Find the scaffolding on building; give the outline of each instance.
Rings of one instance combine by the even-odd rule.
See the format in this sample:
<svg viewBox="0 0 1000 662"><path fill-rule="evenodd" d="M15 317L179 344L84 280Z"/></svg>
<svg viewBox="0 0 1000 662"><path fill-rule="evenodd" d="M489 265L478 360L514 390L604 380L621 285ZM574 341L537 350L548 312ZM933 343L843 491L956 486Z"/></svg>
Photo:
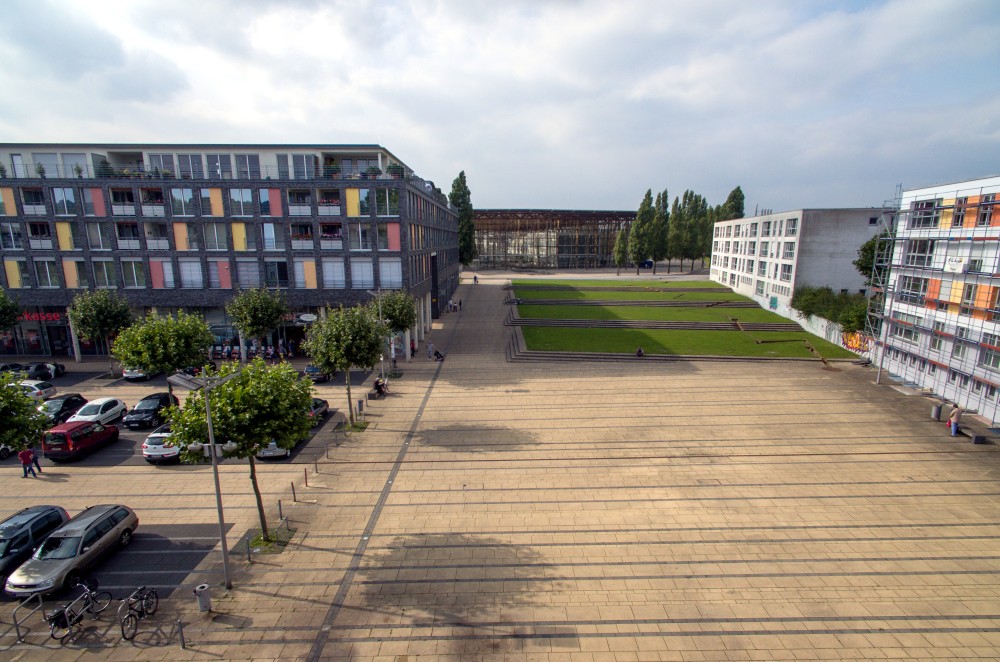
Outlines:
<svg viewBox="0 0 1000 662"><path fill-rule="evenodd" d="M478 257L472 267L480 269L517 268L585 269L614 267L613 250L619 231L630 226L637 213L633 211L608 211L501 209L477 210L474 217L475 235Z"/></svg>
<svg viewBox="0 0 1000 662"><path fill-rule="evenodd" d="M946 189L942 186L918 190L919 195L905 197L900 185L892 212L883 213L875 254L866 329L871 346L870 359L878 365L877 384L884 372L893 380L949 402L955 402L969 412L978 413L995 424L1000 408L1000 259L1000 238L996 233L1000 218L995 186Z"/></svg>

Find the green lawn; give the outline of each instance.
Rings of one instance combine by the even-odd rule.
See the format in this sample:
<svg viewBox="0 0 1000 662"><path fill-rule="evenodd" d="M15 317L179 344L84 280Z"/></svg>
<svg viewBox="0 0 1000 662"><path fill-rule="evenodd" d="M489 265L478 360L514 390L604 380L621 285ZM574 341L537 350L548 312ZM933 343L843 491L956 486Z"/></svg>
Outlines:
<svg viewBox="0 0 1000 662"><path fill-rule="evenodd" d="M731 292L659 292L646 290L631 292L588 290L527 290L514 288L514 296L523 300L540 299L549 299L573 301L579 300L664 301L750 301L747 297Z"/></svg>
<svg viewBox="0 0 1000 662"><path fill-rule="evenodd" d="M512 283L515 288L519 285L528 285L573 287L625 287L648 288L664 287L677 288L725 288L721 284L710 281L677 281L621 280L570 280L548 279L513 279Z"/></svg>
<svg viewBox="0 0 1000 662"><path fill-rule="evenodd" d="M668 354L702 356L724 356L816 358L807 348L805 342L813 346L823 358L855 358L854 353L805 332L756 332L616 329L593 329L546 327L521 327L528 350L545 351L604 352L619 352L632 353L640 345L647 354ZM773 341L759 344L754 340Z"/></svg>
<svg viewBox="0 0 1000 662"><path fill-rule="evenodd" d="M787 323L791 321L772 312L759 308L656 307L623 306L527 305L523 303L517 307L521 318L546 319L630 320L647 321L687 321L728 322L735 318L743 322Z"/></svg>

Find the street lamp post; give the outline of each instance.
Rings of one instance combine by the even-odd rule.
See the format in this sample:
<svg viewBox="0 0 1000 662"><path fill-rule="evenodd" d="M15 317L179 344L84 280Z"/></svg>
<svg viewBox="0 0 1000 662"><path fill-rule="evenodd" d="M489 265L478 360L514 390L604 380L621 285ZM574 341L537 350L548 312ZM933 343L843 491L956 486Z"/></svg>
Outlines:
<svg viewBox="0 0 1000 662"><path fill-rule="evenodd" d="M180 373L170 376L166 379L170 384L193 391L204 390L209 447L214 478L223 566L224 583L227 589L232 589L228 558L228 550L219 474L210 404L210 393L212 389L225 383L236 377L240 372L235 372L225 377L213 379L207 376L207 365L203 370L201 378L193 377Z"/></svg>
<svg viewBox="0 0 1000 662"><path fill-rule="evenodd" d="M384 319L382 314L381 297L381 288L379 287L377 292L369 291L366 292L376 297L378 308L379 319L380 323L384 323ZM380 367L382 381L385 382L384 357L384 348L381 357L381 369ZM391 351L394 351L393 340L390 335L388 342Z"/></svg>

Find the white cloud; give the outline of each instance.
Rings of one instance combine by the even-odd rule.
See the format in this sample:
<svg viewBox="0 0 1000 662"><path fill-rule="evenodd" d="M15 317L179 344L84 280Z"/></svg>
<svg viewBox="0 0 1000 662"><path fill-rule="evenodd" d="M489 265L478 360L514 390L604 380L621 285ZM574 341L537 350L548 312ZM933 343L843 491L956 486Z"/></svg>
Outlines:
<svg viewBox="0 0 1000 662"><path fill-rule="evenodd" d="M0 131L9 140L381 143L446 191L457 171L465 169L478 207L636 208L646 188L679 194L689 187L718 203L739 183L749 203L774 208L881 204L899 181L920 183L995 173L998 148L1000 6L991 0L844 0L834 3L633 0L391 1L178 1L168 7L148 0L47 4L20 0L11 3L1 29Z"/></svg>

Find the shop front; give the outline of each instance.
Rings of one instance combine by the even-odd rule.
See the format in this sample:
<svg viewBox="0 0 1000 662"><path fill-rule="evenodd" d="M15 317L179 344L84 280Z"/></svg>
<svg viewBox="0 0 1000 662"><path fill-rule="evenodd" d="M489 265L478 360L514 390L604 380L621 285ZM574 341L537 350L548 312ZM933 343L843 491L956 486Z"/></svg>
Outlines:
<svg viewBox="0 0 1000 662"><path fill-rule="evenodd" d="M46 356L70 356L72 349L68 318L64 307L23 307L15 329L0 334L0 354L7 355Z"/></svg>

